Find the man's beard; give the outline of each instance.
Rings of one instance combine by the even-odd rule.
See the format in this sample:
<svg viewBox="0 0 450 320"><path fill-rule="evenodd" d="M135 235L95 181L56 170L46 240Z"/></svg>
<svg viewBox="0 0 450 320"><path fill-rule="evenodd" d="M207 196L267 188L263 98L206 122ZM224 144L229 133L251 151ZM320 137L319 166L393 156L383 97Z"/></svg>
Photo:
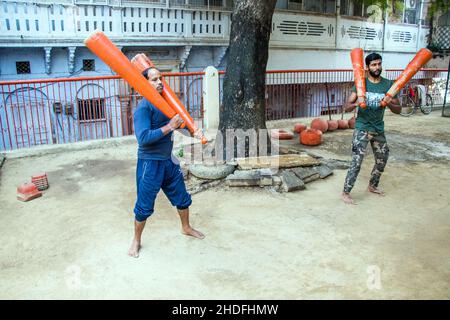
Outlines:
<svg viewBox="0 0 450 320"><path fill-rule="evenodd" d="M381 75L382 69L378 70L375 70L377 71L373 72L370 70L369 69L369 74L374 78L379 78Z"/></svg>

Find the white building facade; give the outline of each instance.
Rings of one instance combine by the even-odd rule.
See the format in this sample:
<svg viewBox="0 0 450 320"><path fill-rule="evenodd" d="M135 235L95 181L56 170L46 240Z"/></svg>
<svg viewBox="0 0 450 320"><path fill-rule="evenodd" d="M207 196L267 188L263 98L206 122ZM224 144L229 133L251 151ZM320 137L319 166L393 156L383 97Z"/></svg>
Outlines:
<svg viewBox="0 0 450 320"><path fill-rule="evenodd" d="M164 71L199 71L210 65L222 69L226 66L226 50L229 41L232 7L232 0L66 0L47 1L1 0L0 12L0 80L111 74L111 70L95 57L83 44L83 40L95 29L102 30L129 57L139 52L146 52ZM427 1L404 0L404 7L401 13L384 13L376 6L359 6L350 0L279 0L273 20L268 69L323 69L350 68L349 53L351 48L360 47L367 51L376 51L382 54L387 68L403 68L419 49L426 46L429 29L425 22Z"/></svg>

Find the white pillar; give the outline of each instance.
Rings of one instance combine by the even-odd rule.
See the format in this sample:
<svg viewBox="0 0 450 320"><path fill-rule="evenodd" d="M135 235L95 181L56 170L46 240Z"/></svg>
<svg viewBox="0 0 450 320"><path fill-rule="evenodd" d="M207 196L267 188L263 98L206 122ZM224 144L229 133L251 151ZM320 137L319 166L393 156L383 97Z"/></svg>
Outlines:
<svg viewBox="0 0 450 320"><path fill-rule="evenodd" d="M219 123L220 98L219 85L219 74L217 69L211 66L209 66L204 70L205 74L203 80L203 90L204 112L204 119L205 129L218 129Z"/></svg>
<svg viewBox="0 0 450 320"><path fill-rule="evenodd" d="M44 56L45 70L46 74L50 74L51 70L51 53L52 47L44 47Z"/></svg>

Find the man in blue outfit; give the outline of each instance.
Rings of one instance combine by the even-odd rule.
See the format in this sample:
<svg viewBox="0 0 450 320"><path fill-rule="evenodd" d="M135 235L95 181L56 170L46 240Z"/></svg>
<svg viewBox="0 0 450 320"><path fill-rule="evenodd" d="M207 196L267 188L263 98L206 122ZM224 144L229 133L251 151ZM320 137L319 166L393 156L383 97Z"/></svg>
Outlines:
<svg viewBox="0 0 450 320"><path fill-rule="evenodd" d="M134 208L135 220L134 224L135 228L134 238L128 253L132 257L138 258L141 245L141 237L147 218L151 216L154 210L154 204L157 195L161 188L173 206L176 206L180 217L183 234L203 239L205 235L189 226L189 207L192 202L190 194L187 192L180 166L172 161L172 152L173 144L172 137L173 131L180 127L183 121L178 115L170 119L144 98L138 105L134 113L134 123L135 133L138 143L138 157L136 173L137 193L137 200ZM150 68L143 72L148 81L160 94L163 90L162 77L160 71L155 68Z"/></svg>

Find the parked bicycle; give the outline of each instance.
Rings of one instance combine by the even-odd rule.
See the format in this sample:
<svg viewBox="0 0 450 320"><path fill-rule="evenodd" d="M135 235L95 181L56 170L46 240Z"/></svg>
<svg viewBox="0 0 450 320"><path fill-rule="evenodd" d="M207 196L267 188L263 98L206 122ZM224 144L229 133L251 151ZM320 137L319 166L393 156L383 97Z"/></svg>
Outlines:
<svg viewBox="0 0 450 320"><path fill-rule="evenodd" d="M417 85L409 84L404 90L402 95L400 97L400 101L402 109L400 115L405 116L409 116L416 112L417 109L420 109L422 113L426 115L430 114L434 106L434 102L432 96L427 91L426 87L423 85Z"/></svg>

